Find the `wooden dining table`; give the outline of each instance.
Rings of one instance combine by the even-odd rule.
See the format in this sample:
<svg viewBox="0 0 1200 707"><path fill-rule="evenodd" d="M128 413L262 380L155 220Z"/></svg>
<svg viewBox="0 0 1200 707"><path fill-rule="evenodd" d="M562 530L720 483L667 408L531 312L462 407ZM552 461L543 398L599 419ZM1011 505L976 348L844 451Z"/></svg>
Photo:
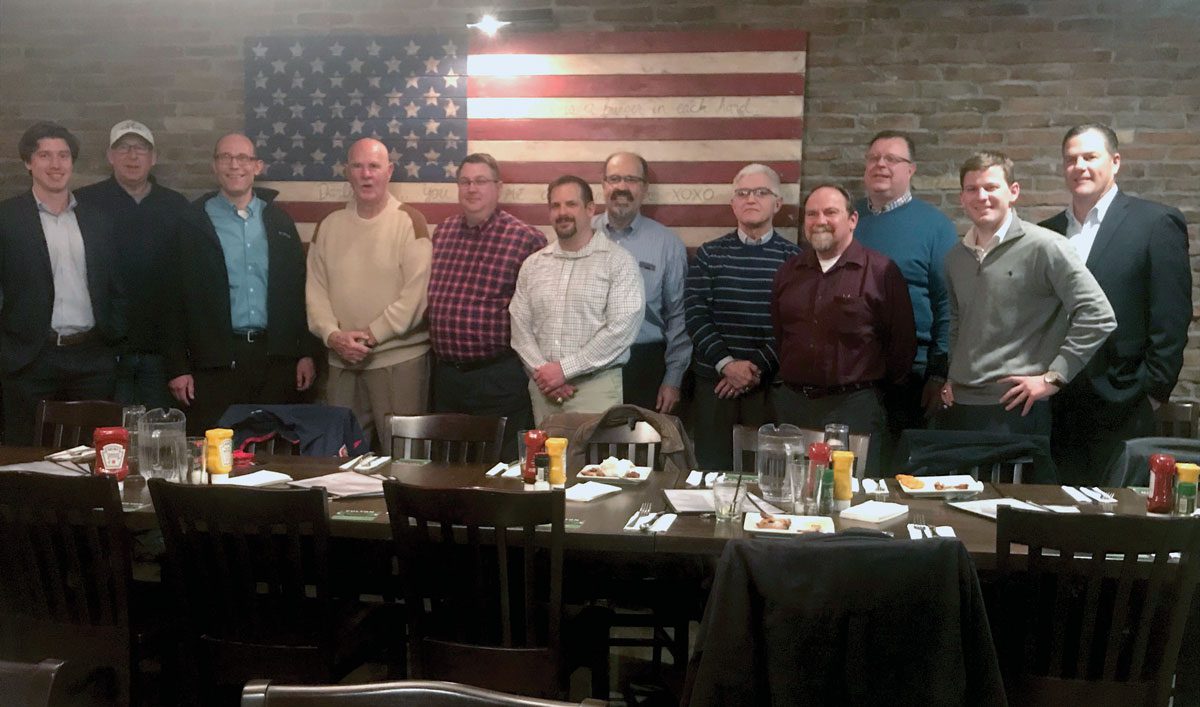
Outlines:
<svg viewBox="0 0 1200 707"><path fill-rule="evenodd" d="M668 530L661 532L627 531L623 527L643 502L650 502L652 510L670 510L663 491L683 486L674 472L653 471L645 482L622 487L620 492L588 503L567 501L566 549L620 553L719 556L729 539L749 537L740 520L719 522L712 514L680 514ZM939 498L917 498L898 490L900 485L892 482L889 500L909 506L909 514L881 524L833 518L836 530L861 528L892 533L897 537L908 537L907 524L920 516L931 526L951 526L982 571L995 565L996 521L954 508ZM428 487L475 487L519 491L525 487L519 478L486 477L487 464L406 463L395 462L376 471L403 482ZM330 499L331 535L340 538L383 541L392 538L384 498ZM263 469L285 473L298 481L334 473L345 459L295 456L261 456L253 466L235 471L235 476ZM1075 505L1070 496L1059 486L986 483L975 499L1012 498L1047 505ZM158 526L144 478L133 474L121 484L127 522L131 530L148 530ZM1145 498L1132 489L1108 489L1117 499L1116 514L1145 515ZM0 447L0 464L8 465L40 460L51 450L36 448ZM1081 513L1101 513L1097 504L1079 504ZM857 494L853 503L868 500L868 495ZM577 481L569 477L568 486Z"/></svg>

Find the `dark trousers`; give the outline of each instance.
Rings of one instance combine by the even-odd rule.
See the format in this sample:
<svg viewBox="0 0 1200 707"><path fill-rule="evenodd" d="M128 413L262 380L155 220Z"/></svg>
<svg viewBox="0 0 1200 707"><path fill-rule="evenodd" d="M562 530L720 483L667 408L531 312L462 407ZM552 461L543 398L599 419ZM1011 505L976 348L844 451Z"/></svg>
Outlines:
<svg viewBox="0 0 1200 707"><path fill-rule="evenodd" d="M666 343L659 343L634 344L630 350L630 359L622 368L623 384L623 399L626 404L631 404L651 410L657 410L657 394L666 372L665 361Z"/></svg>
<svg viewBox="0 0 1200 707"><path fill-rule="evenodd" d="M940 411L934 418L931 425L933 429L989 432L1005 434L1023 434L1049 436L1051 432L1051 410L1049 400L1044 399L1035 402L1028 415L1021 416L1022 406L1009 411L1002 405L968 405L959 403Z"/></svg>
<svg viewBox="0 0 1200 707"><path fill-rule="evenodd" d="M1052 453L1061 481L1071 484L1097 485L1112 477L1108 472L1123 454L1125 440L1156 435L1153 410L1147 397L1142 396L1129 405L1115 405L1103 400L1086 384L1068 386L1050 399L1053 412L1052 429Z"/></svg>
<svg viewBox="0 0 1200 707"><path fill-rule="evenodd" d="M60 347L49 343L31 364L16 372L8 374L3 378L4 432L4 444L11 446L31 445L35 443L34 425L37 406L40 400L112 400L114 384L115 352L97 338L85 343Z"/></svg>
<svg viewBox="0 0 1200 707"><path fill-rule="evenodd" d="M501 460L513 460L517 458L516 435L518 431L533 428L533 416L528 386L529 378L515 352L481 365L457 365L443 361L435 362L433 379L434 412L502 416L506 418L506 428L502 439Z"/></svg>
<svg viewBox="0 0 1200 707"><path fill-rule="evenodd" d="M131 352L118 355L116 363L115 400L124 405L143 405L148 409L177 407L178 403L171 395L168 389L163 357L157 354Z"/></svg>
<svg viewBox="0 0 1200 707"><path fill-rule="evenodd" d="M883 437L880 449L881 454L879 468L889 470L896 467L894 456L902 432L907 429L926 429L928 422L921 400L926 380L923 371L913 371L903 383L886 385L883 389L883 404L886 412L887 432Z"/></svg>
<svg viewBox="0 0 1200 707"><path fill-rule="evenodd" d="M705 470L731 470L733 458L732 447L732 433L734 425L741 424L757 428L766 423L775 421L774 409L771 404L770 385L760 386L739 397L728 399L720 399L713 390L717 380L697 376L692 411L694 445L699 467Z"/></svg>
<svg viewBox="0 0 1200 707"><path fill-rule="evenodd" d="M774 402L779 422L792 424L804 429L823 430L826 424L844 424L848 426L851 434L871 434L864 472L867 477L877 477L881 466L880 452L887 429L886 416L882 401L882 394L876 387L811 399L785 384L777 387Z"/></svg>
<svg viewBox="0 0 1200 707"><path fill-rule="evenodd" d="M296 359L267 356L268 347L265 336L250 344L244 337L234 336L234 365L228 367L193 370L195 394L191 405L185 408L187 418L186 427L189 435L203 435L206 430L216 427L218 420L227 408L234 404L292 404L304 402L305 395L296 390Z"/></svg>

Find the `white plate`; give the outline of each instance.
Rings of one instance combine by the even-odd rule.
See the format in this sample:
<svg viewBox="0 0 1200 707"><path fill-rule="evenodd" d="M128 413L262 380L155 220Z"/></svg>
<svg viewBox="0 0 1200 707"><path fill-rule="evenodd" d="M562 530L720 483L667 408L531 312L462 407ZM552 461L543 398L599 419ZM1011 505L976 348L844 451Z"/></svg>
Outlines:
<svg viewBox="0 0 1200 707"><path fill-rule="evenodd" d="M635 467L631 470L639 475L637 479L632 478L601 476L584 475L581 470L576 476L577 480L582 482L589 481L597 481L605 483L623 485L633 485L644 483L648 478L652 471L651 467ZM599 465L586 465L584 469L594 466Z"/></svg>
<svg viewBox="0 0 1200 707"><path fill-rule="evenodd" d="M794 536L812 532L831 533L836 532L832 518L823 516L799 516L783 514L773 516L777 518L786 518L791 520L791 526L787 529L758 528L757 524L761 518L761 514L757 512L746 512L743 527L744 531L757 535L786 536Z"/></svg>
<svg viewBox="0 0 1200 707"><path fill-rule="evenodd" d="M896 484L908 495L916 497L933 497L937 498L944 497L976 494L984 490L983 482L974 479L969 475L945 475L916 477L925 483L921 489L913 489L903 485L897 479ZM949 486L956 486L964 483L968 484L968 488L964 489L947 488L942 490L935 487L939 483Z"/></svg>

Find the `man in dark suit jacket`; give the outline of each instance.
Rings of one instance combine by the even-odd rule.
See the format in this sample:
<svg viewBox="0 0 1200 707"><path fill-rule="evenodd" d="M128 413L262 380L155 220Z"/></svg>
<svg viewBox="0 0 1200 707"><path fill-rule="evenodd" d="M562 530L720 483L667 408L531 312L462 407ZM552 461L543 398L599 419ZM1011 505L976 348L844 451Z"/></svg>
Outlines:
<svg viewBox="0 0 1200 707"><path fill-rule="evenodd" d="M41 399L111 399L114 385L115 345L124 335L124 297L116 270L111 224L101 212L77 202L68 188L80 143L64 126L42 121L27 129L18 143L19 154L32 178L32 190L0 203L0 373L4 396L4 443L11 445L33 444L36 406Z"/></svg>
<svg viewBox="0 0 1200 707"><path fill-rule="evenodd" d="M277 192L252 186L263 166L250 139L233 133L218 140L212 166L221 188L194 201L181 230L173 317L168 322L164 354L170 392L186 408L188 433L199 434L214 426L226 408L235 403L280 404L300 402L316 378L313 356L322 346L308 331L305 303L305 255L293 220L272 202Z"/></svg>
<svg viewBox="0 0 1200 707"><path fill-rule="evenodd" d="M1055 462L1064 481L1096 484L1120 455L1125 439L1154 435L1154 409L1168 400L1180 372L1192 312L1191 279L1186 221L1178 209L1124 194L1114 183L1120 164L1116 134L1105 125L1089 124L1073 127L1065 136L1062 147L1064 175L1072 196L1071 207L1041 224L1068 237L1102 287L1115 312L1119 326L1081 373L1053 400Z"/></svg>

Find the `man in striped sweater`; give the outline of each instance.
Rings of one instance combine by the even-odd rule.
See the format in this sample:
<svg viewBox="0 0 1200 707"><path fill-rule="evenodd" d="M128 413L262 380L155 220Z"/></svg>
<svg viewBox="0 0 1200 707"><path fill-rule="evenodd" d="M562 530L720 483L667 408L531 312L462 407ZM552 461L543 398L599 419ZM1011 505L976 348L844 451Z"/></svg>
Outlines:
<svg viewBox="0 0 1200 707"><path fill-rule="evenodd" d="M801 249L773 229L773 218L782 206L780 179L776 172L763 164L751 164L741 169L733 181L732 208L738 224L736 230L701 246L688 275L685 298L686 324L694 346L692 367L696 377L693 435L698 462L703 469L732 469L732 427L738 423L757 427L773 420L768 391L770 382L779 365L770 313L772 284L777 269Z"/></svg>

